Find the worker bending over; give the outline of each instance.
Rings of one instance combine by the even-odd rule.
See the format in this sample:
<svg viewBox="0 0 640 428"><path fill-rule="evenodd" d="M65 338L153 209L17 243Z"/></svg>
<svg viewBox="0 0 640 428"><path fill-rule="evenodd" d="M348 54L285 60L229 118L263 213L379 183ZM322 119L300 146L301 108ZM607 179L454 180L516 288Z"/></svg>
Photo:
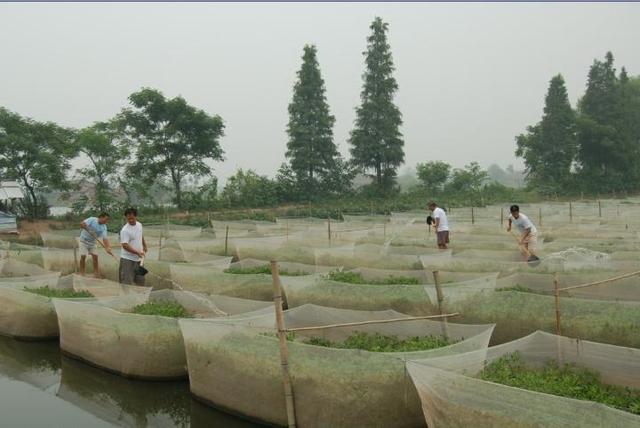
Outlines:
<svg viewBox="0 0 640 428"><path fill-rule="evenodd" d="M507 231L511 232L512 224L516 226L520 234L519 241L520 245L529 253L524 254L526 262L531 255L535 255L537 244L537 229L531 220L524 214L520 213L518 205L512 205L510 208L510 214L508 221L508 226Z"/></svg>

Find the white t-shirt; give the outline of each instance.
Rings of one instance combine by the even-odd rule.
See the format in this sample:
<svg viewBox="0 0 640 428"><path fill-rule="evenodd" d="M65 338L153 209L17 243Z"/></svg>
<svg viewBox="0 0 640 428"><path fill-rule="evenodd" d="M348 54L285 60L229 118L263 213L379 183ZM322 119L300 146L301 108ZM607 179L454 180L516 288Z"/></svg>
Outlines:
<svg viewBox="0 0 640 428"><path fill-rule="evenodd" d="M531 229L531 234L536 234L537 230L535 226L531 220L524 214L520 213L518 219L515 219L511 214L509 218L514 226L515 225L520 232L524 233L526 229Z"/></svg>
<svg viewBox="0 0 640 428"><path fill-rule="evenodd" d="M449 231L449 228L448 221L446 213L442 208L438 207L436 207L433 211L433 218L435 219L439 219L439 224L436 231L439 232L445 231Z"/></svg>
<svg viewBox="0 0 640 428"><path fill-rule="evenodd" d="M127 243L134 249L138 251L143 251L142 232L142 225L139 221L133 226L128 223L123 226L120 232L120 243L122 244ZM139 261L140 257L122 248L121 251L121 258L133 261Z"/></svg>

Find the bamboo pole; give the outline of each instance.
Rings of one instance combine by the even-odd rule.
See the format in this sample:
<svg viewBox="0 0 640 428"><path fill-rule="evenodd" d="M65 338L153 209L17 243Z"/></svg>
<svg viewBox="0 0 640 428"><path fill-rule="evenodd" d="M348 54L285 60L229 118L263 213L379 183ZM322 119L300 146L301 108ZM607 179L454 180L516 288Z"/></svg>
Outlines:
<svg viewBox="0 0 640 428"><path fill-rule="evenodd" d="M73 249L74 265L74 271L77 272L78 272L78 247L76 246L75 245Z"/></svg>
<svg viewBox="0 0 640 428"><path fill-rule="evenodd" d="M542 209L543 208L539 207L538 218L539 222L538 220L539 226L541 226L543 225L542 214Z"/></svg>
<svg viewBox="0 0 640 428"><path fill-rule="evenodd" d="M225 241L224 252L225 256L227 256L228 250L228 239L229 231L229 227L227 224L226 228L225 237Z"/></svg>
<svg viewBox="0 0 640 428"><path fill-rule="evenodd" d="M289 332L308 331L342 327L347 327L374 324L379 324L396 322L409 321L432 319L446 319L450 317L459 316L458 312L445 314L425 316L411 317L376 320L372 320L356 322L335 324L318 326L302 327L287 329L284 331Z"/></svg>
<svg viewBox="0 0 640 428"><path fill-rule="evenodd" d="M572 224L573 220L573 217L572 202L569 202L569 213L570 221Z"/></svg>
<svg viewBox="0 0 640 428"><path fill-rule="evenodd" d="M472 205L471 210L471 219L472 225L475 224L475 217L474 212L474 208Z"/></svg>
<svg viewBox="0 0 640 428"><path fill-rule="evenodd" d="M601 202L602 201L598 200L598 210L600 219L602 217L602 213Z"/></svg>
<svg viewBox="0 0 640 428"><path fill-rule="evenodd" d="M438 304L438 310L440 315L443 315L443 307L444 295L440 284L439 275L439 271L432 271L436 292ZM442 327L442 332L443 336L447 339L449 338L448 333L447 319L445 317L441 325Z"/></svg>
<svg viewBox="0 0 640 428"><path fill-rule="evenodd" d="M330 216L327 216L327 226L328 238L329 244L331 241L331 221Z"/></svg>
<svg viewBox="0 0 640 428"><path fill-rule="evenodd" d="M504 213L502 209L500 209L500 226L503 227L504 223Z"/></svg>
<svg viewBox="0 0 640 428"><path fill-rule="evenodd" d="M560 293L559 295L560 290L558 284L557 273L555 273L553 280L554 288L555 304L556 326L556 334L560 336L562 334L561 327L561 322L560 299Z"/></svg>
<svg viewBox="0 0 640 428"><path fill-rule="evenodd" d="M279 271L277 261L271 259L271 269L273 288L273 297L274 301L278 334L280 353L281 366L288 424L290 428L296 428L296 421L294 399L293 390L289 370L287 341L286 336L287 332L285 328L282 304L282 289L280 281Z"/></svg>
<svg viewBox="0 0 640 428"><path fill-rule="evenodd" d="M629 278L635 276L640 275L640 271L635 271L630 273L629 273L603 280L590 283L588 283L561 288L560 287L559 291L568 291L583 288L600 285L608 284L619 280Z"/></svg>
<svg viewBox="0 0 640 428"><path fill-rule="evenodd" d="M383 225L383 235L386 242L387 221L386 217Z"/></svg>
<svg viewBox="0 0 640 428"><path fill-rule="evenodd" d="M289 231L289 227L288 218L285 222L285 229L286 241L288 242Z"/></svg>
<svg viewBox="0 0 640 428"><path fill-rule="evenodd" d="M162 231L160 232L159 243L158 256L158 260L163 260L161 259L162 241Z"/></svg>

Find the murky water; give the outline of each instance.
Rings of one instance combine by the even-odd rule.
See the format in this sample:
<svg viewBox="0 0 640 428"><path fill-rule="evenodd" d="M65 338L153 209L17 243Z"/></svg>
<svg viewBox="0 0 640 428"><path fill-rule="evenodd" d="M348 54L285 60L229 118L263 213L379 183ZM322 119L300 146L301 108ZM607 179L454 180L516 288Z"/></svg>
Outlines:
<svg viewBox="0 0 640 428"><path fill-rule="evenodd" d="M187 382L150 382L131 380L102 371L62 355L56 342L22 342L0 336L0 427L101 427L105 426L144 427L220 427L243 428L258 426L210 408L192 399Z"/></svg>

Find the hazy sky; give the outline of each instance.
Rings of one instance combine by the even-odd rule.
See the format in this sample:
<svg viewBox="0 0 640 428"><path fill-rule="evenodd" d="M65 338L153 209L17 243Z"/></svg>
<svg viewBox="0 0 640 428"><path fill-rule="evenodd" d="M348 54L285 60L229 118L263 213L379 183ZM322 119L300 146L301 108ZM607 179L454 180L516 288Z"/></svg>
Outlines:
<svg viewBox="0 0 640 428"><path fill-rule="evenodd" d="M224 179L241 166L272 176L285 157L287 111L304 44L315 43L331 109L336 118L334 136L342 153L348 153L347 140L359 101L368 28L374 16L380 16L391 25L389 34L399 87L397 102L404 116L406 166L429 160L444 160L458 167L475 160L485 167L492 163L522 165L514 156L514 136L541 118L544 97L550 78L558 72L564 74L572 105L584 91L589 64L613 50L618 70L624 64L632 75L640 74L640 4L625 3L511 4L336 3L210 4L202 3L0 4L0 9L0 104L23 115L79 128L111 117L127 103L127 95L145 86L158 88L168 96L182 95L188 102L226 120L226 136L222 139L227 161L215 165L217 175Z"/></svg>

